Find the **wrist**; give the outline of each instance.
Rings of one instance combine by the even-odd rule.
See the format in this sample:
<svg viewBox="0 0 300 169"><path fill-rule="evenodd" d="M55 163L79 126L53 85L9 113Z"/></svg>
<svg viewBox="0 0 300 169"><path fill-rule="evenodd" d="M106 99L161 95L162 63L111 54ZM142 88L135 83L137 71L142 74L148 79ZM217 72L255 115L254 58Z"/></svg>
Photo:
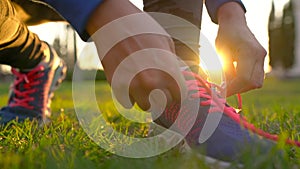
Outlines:
<svg viewBox="0 0 300 169"><path fill-rule="evenodd" d="M246 24L245 12L243 8L238 3L234 2L228 2L224 4L218 9L217 15L218 17L218 22L220 26L226 24L231 24L238 23L239 25L242 24Z"/></svg>

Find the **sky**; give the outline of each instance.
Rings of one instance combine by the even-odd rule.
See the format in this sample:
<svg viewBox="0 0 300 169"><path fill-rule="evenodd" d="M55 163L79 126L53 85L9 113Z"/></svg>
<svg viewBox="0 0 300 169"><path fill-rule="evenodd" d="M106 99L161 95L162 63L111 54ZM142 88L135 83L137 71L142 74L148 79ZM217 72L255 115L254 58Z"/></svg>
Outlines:
<svg viewBox="0 0 300 169"><path fill-rule="evenodd" d="M271 0L242 0L247 10L246 17L248 25L251 30L263 47L268 50L268 40L269 42L268 33L268 21L269 15L271 8ZM39 26L31 27L30 29L38 34L42 40L45 40L52 44L54 38L58 35L63 36L63 25L55 23L49 23ZM202 28L201 30L203 34L207 37L211 44L214 44L214 40L216 36L218 27L217 25L211 22L209 17L207 14L206 9L204 9L203 14ZM279 11L288 0L274 0L275 2L276 9ZM141 9L142 9L142 0L131 0L132 4L133 3ZM86 44L79 40L78 45L79 51ZM266 57L265 70L269 71L268 62L269 62L268 57ZM276 14L280 16L280 12ZM47 29L47 31L44 30Z"/></svg>

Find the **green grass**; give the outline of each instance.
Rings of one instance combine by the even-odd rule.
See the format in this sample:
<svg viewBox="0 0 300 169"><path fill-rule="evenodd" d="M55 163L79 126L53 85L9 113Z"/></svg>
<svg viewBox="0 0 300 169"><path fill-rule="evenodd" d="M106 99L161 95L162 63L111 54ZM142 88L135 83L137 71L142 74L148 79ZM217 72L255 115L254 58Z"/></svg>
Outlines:
<svg viewBox="0 0 300 169"><path fill-rule="evenodd" d="M62 168L109 168L113 169L118 168L123 169L140 168L144 169L161 168L183 168L202 168L200 169L210 168L195 153L183 154L176 149L155 157L140 159L133 159L116 156L108 152L101 148L88 137L79 124L73 106L71 89L73 85L69 82L64 82L62 86L58 89L52 103L52 122L48 125L41 127L35 122L27 121L21 124L13 122L13 125L0 127L0 169L34 169L47 168L51 169ZM275 79L267 79L262 89L252 91L242 95L243 99L243 113L249 121L269 132L279 134L283 137L289 137L300 141L300 80L286 81L279 81ZM300 167L300 153L299 148L295 148L279 143L278 148L284 150L284 156L279 158L275 157L272 152L255 156L246 153L245 158L244 168L280 168L295 169ZM130 133L130 132L140 136L144 135L147 129L146 125L139 125L131 123L117 115L111 107L109 103L105 103L103 108L107 111L105 117L113 122L113 126L117 129ZM0 83L0 105L5 106L7 99L7 93L8 83ZM97 82L96 91L109 90L107 84L103 82ZM229 99L230 105L236 105L235 97ZM131 132L132 127L138 130ZM234 163L231 168L235 168Z"/></svg>

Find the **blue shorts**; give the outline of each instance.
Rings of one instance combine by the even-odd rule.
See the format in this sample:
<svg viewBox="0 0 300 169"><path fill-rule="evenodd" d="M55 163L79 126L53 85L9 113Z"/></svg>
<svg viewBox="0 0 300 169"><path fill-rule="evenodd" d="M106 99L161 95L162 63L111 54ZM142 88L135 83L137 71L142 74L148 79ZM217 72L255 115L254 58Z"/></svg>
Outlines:
<svg viewBox="0 0 300 169"><path fill-rule="evenodd" d="M42 0L52 6L58 12L71 24L78 33L83 40L88 40L90 36L86 31L85 28L89 17L95 9L103 0Z"/></svg>

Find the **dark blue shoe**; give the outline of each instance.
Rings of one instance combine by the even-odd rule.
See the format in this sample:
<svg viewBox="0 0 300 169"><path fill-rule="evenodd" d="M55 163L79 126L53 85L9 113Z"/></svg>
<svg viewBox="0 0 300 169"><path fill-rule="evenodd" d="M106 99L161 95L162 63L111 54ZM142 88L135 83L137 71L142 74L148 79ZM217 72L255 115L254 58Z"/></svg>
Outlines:
<svg viewBox="0 0 300 169"><path fill-rule="evenodd" d="M172 130L182 135L186 135L185 140L191 149L199 152L211 161L215 160L229 164L232 162L242 163L242 156L247 153L258 154L269 154L274 150L278 136L267 133L255 127L244 118L233 108L226 104L226 100L220 96L214 88L218 88L218 86L208 83L199 76L190 72L184 72L187 82L186 81L189 91L188 97L180 106L180 103L175 103L168 107L154 122L166 128L170 128L172 125ZM287 143L300 146L299 142L295 141L287 140ZM198 112L196 116L190 115L194 112ZM189 123L193 127L187 127ZM213 125L214 121L217 125ZM176 119L177 123L174 123Z"/></svg>
<svg viewBox="0 0 300 169"><path fill-rule="evenodd" d="M14 82L11 87L11 91L8 103L8 105L0 110L0 124L4 125L12 120L16 120L20 123L26 119L32 120L36 119L40 122L47 122L50 116L51 112L50 110L51 100L54 91L64 79L66 74L66 66L62 59L59 58L54 50L47 44L43 43L45 46L44 54L45 52L46 57L50 58L50 61L41 61L41 63L34 68L28 71L19 71L16 69L12 68L12 72L15 76Z"/></svg>

